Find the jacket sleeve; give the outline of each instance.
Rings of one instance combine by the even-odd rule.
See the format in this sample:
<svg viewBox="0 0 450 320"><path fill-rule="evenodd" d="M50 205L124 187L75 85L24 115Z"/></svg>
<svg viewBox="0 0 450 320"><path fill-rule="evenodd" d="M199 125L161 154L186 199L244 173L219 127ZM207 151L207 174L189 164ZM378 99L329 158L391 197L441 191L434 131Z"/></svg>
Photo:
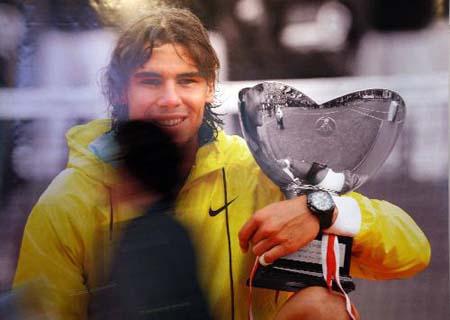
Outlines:
<svg viewBox="0 0 450 320"><path fill-rule="evenodd" d="M354 192L346 195L356 200L361 212L361 227L359 232L354 238L352 250L351 270L350 272L353 277L379 280L396 279L410 277L426 268L429 264L431 252L430 245L425 235L409 215L400 208L386 201L370 199L360 194ZM259 172L256 196L257 209L274 202L284 200L281 192L263 173Z"/></svg>
<svg viewBox="0 0 450 320"><path fill-rule="evenodd" d="M410 216L400 208L386 201L372 200L353 192L348 195L356 200L360 208L361 214L361 229L354 239L352 251L351 276L369 279L394 279L410 277L426 268L429 264L431 252L430 245L426 237Z"/></svg>
<svg viewBox="0 0 450 320"><path fill-rule="evenodd" d="M25 227L18 263L13 285L16 288L25 288L30 285L40 288L36 297L32 297L40 307L44 310L47 317L53 319L86 319L86 314L88 297L83 274L83 261L84 251L80 226L70 213L82 209L76 199L64 197L54 198L42 197L32 210Z"/></svg>

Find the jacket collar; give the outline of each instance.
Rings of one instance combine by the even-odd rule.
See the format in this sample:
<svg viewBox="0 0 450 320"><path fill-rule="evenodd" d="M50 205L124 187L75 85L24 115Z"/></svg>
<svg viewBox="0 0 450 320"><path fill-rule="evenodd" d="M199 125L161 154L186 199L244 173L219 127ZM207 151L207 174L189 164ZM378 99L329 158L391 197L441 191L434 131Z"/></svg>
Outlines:
<svg viewBox="0 0 450 320"><path fill-rule="evenodd" d="M79 126L70 130L68 137L69 145L72 140L77 140L77 150L82 149L83 157L76 157L77 161L80 162L79 159L87 159L96 164L95 170L91 170L105 183L108 185L115 183L115 175L111 174L116 171L112 166L96 156L89 148L90 144L97 139L101 138L111 127L111 123L109 119L107 120L95 120L86 125ZM220 169L224 168L225 158L225 152L230 143L230 137L225 134L222 130L219 130L216 139L202 139L201 146L197 151L195 163L182 189L183 190L189 188L194 181ZM85 170L86 165L80 166ZM75 160L71 159L69 164ZM103 169L99 170L100 165ZM87 137L82 136L89 134ZM74 153L72 149L71 153ZM108 170L105 169L107 166Z"/></svg>
<svg viewBox="0 0 450 320"><path fill-rule="evenodd" d="M225 133L221 130L220 130L216 139L209 143L205 144L198 149L195 162L187 179L182 190L188 189L194 181L207 175L218 170L221 170L224 166L225 161L224 156L224 146L226 143L227 137Z"/></svg>

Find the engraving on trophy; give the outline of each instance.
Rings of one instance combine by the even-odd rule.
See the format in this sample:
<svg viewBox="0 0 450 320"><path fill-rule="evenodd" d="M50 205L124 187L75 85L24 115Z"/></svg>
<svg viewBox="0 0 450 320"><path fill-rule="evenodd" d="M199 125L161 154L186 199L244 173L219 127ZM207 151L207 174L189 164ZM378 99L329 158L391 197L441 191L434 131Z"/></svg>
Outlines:
<svg viewBox="0 0 450 320"><path fill-rule="evenodd" d="M318 119L315 123L315 129L320 135L325 136L329 136L335 131L336 127L336 123L334 119L330 117L326 116Z"/></svg>
<svg viewBox="0 0 450 320"><path fill-rule="evenodd" d="M321 262L321 242L318 240L314 240L298 251L284 257L283 258L285 259L302 262L320 264ZM340 258L339 263L339 267L344 267L346 252L346 247L343 243L339 243L339 249L340 253L339 256Z"/></svg>

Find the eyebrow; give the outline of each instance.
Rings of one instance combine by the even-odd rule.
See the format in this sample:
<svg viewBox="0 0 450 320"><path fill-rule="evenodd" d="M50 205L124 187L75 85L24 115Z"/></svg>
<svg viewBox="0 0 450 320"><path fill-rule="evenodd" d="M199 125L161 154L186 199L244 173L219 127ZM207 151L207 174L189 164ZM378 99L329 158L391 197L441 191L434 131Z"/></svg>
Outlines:
<svg viewBox="0 0 450 320"><path fill-rule="evenodd" d="M162 77L161 74L154 72L145 71L141 71L134 74L133 77L138 78L149 78L151 77L156 78L160 78ZM203 77L201 72L189 72L185 73L182 73L177 75L176 78L184 78L199 77Z"/></svg>
<svg viewBox="0 0 450 320"><path fill-rule="evenodd" d="M159 75L158 73L145 71L146 72L138 72L133 75L133 77L138 78L156 77L161 77L160 73Z"/></svg>

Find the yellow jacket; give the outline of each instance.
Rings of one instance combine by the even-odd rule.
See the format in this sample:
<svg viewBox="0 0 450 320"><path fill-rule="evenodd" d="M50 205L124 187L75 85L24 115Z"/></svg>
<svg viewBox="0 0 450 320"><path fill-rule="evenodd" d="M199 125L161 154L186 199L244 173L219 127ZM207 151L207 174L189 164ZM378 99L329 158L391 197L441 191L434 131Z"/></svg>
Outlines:
<svg viewBox="0 0 450 320"><path fill-rule="evenodd" d="M39 280L42 286L40 299L49 314L58 319L86 319L90 296L101 289L109 266L111 241L120 233L115 222L124 221L141 214L130 207L116 202L112 188L115 182L115 170L111 165L98 159L88 148L92 142L110 129L110 120L97 120L88 124L72 128L66 136L70 150L68 166L52 182L33 209L26 224L14 283L15 287ZM177 199L177 219L188 229L197 253L200 280L215 319L230 319L231 307L231 276L233 283L233 297L235 304L235 319L247 319L247 290L246 283L254 258L251 253L243 254L239 247L238 232L254 211L283 198L282 192L259 170L244 141L240 138L220 132L217 140L201 147L197 152L195 165ZM362 215L361 229L354 239L352 254L351 276L371 279L391 279L408 277L424 269L429 264L430 250L428 240L410 217L399 208L385 201L370 200L356 192L350 195L358 202ZM255 289L253 304L256 319L271 319L279 306L288 295L283 293L279 302L275 303L273 291L264 289ZM217 209L234 199L227 209L215 215L209 213L211 208ZM229 258L231 252L231 269Z"/></svg>

